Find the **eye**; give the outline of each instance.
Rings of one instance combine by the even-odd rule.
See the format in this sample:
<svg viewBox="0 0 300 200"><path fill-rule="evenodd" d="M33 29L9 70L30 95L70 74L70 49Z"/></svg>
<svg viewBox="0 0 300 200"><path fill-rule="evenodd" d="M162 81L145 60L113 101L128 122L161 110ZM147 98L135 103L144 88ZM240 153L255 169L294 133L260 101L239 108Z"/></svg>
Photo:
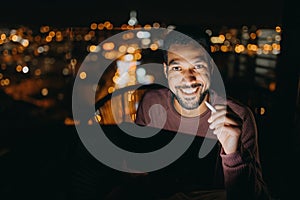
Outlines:
<svg viewBox="0 0 300 200"><path fill-rule="evenodd" d="M201 69L205 67L203 64L198 64L200 65L195 65L194 68L197 69Z"/></svg>
<svg viewBox="0 0 300 200"><path fill-rule="evenodd" d="M172 66L171 69L173 71L181 71L182 68L178 66Z"/></svg>

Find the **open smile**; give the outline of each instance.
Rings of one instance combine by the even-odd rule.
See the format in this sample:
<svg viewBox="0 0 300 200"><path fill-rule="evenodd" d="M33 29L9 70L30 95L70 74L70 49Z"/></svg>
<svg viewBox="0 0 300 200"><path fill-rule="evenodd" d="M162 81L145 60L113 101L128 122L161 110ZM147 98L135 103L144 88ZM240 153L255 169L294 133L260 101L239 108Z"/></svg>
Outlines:
<svg viewBox="0 0 300 200"><path fill-rule="evenodd" d="M196 94L198 90L198 88L194 88L190 87L191 88L186 88L180 89L183 94L190 95Z"/></svg>
<svg viewBox="0 0 300 200"><path fill-rule="evenodd" d="M201 86L202 88L202 84L200 83L196 84L195 84L188 86L177 86L176 88L180 90L182 94L183 93L185 95L193 95L197 94L200 89Z"/></svg>

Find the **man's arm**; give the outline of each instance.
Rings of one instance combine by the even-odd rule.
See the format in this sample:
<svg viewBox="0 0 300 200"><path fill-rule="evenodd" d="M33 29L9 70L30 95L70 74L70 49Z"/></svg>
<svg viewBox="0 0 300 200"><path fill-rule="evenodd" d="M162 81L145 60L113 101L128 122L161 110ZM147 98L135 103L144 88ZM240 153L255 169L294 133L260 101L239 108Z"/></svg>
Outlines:
<svg viewBox="0 0 300 200"><path fill-rule="evenodd" d="M253 115L250 109L246 108L243 114L242 120L243 122L241 130L240 144L238 150L235 152L230 154L226 154L222 149L221 153L222 163L224 174L225 186L228 192L229 199L239 199L243 198L256 199L270 199L262 174L262 170L259 156L257 136L258 135L257 130L256 123Z"/></svg>

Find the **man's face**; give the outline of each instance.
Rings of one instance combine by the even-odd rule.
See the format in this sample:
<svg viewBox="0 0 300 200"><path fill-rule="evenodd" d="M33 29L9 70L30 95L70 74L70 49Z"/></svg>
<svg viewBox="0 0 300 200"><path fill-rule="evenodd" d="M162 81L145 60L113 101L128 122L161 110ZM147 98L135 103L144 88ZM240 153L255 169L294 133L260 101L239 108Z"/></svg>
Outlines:
<svg viewBox="0 0 300 200"><path fill-rule="evenodd" d="M176 99L182 108L189 110L196 109L201 103L210 85L210 77L209 70L208 55L205 50L195 46L191 45L184 45L174 44L169 48L168 53L168 60L164 66L165 74L167 78L170 90L174 93Z"/></svg>

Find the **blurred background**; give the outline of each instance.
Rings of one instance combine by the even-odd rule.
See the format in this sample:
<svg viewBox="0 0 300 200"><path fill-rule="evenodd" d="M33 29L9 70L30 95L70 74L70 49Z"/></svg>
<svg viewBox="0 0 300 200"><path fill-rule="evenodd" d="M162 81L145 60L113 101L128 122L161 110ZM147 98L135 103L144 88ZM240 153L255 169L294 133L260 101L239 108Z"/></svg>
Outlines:
<svg viewBox="0 0 300 200"><path fill-rule="evenodd" d="M258 124L260 152L265 179L275 199L289 199L296 194L297 186L293 182L299 180L299 171L298 156L300 152L299 101L300 86L298 54L300 16L296 6L290 2L265 0L237 1L232 0L216 1L195 1L187 0L176 3L172 1L114 1L106 2L93 0L77 2L52 0L39 2L31 0L1 2L0 25L0 140L0 155L2 166L0 173L5 177L2 188L9 188L13 181L19 181L22 171L17 167L27 159L16 156L9 156L17 149L32 155L30 162L35 163L37 158L46 162L46 158L32 156L38 152L47 152L52 155L53 146L57 147L55 151L58 155L68 138L68 131L74 132L74 125L78 122L72 118L72 87L79 68L88 54L98 52L100 43L113 35L136 28L180 28L187 31L198 29L209 36L211 53L222 76L227 94L246 104L253 110ZM160 62L159 46L160 42L149 36L143 45L147 45L147 50L140 51L139 43L116 48L113 43L106 42L102 45L103 55L108 60L114 61L95 87L97 107L96 117L87 123L113 124L134 120L136 107L143 91L132 93L131 86L152 83L161 76L160 71L154 66L142 67L143 64ZM121 111L119 119L112 119L108 104L110 95L118 91L121 104L116 106ZM118 57L119 52L124 52L132 57ZM80 78L85 80L85 74L81 71ZM32 167L28 163L23 170ZM136 36L127 34L127 39ZM19 158L23 161L15 161Z"/></svg>

